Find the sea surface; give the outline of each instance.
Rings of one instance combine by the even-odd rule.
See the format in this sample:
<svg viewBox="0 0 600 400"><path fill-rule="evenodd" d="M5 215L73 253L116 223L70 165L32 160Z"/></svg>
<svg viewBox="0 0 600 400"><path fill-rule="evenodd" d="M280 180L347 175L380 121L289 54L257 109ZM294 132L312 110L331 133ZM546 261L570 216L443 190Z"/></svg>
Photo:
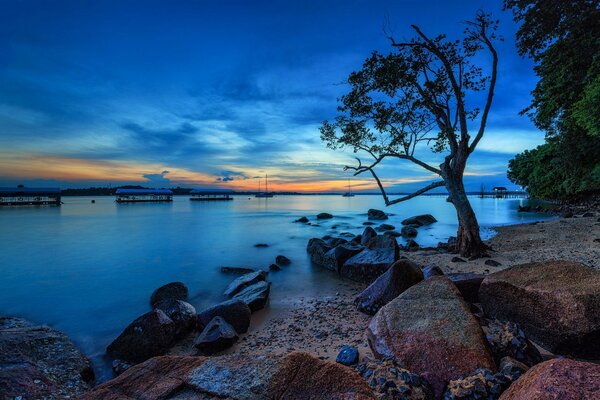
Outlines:
<svg viewBox="0 0 600 400"><path fill-rule="evenodd" d="M303 296L307 297L334 293L340 281L333 273L311 265L306 252L307 239L346 232L361 233L368 208L378 208L394 214L385 222L401 228L401 219L417 214L432 213L440 222L420 229L416 241L423 246L433 246L457 232L455 209L441 196L419 197L386 209L380 196L364 195L349 197L323 196L278 196L271 198L236 196L233 201L211 202L194 202L183 196L175 196L173 203L137 204L116 204L112 197L63 197L64 205L60 207L0 207L0 315L24 317L36 323L50 325L66 333L93 361L99 382L111 378L109 363L104 357L104 349L133 319L149 310L149 296L155 288L172 281L182 281L190 288L191 303L199 310L223 300L222 291L235 276L220 273L220 266L247 266L266 269L282 253L293 261L281 271L269 273L273 283L269 308L275 311L283 299ZM533 213L517 213L517 206L527 203L526 199L500 199L471 197L471 202L486 238L494 234L490 227L546 219L548 215ZM334 219L318 221L319 227L292 222L304 215L314 222L319 212L330 212ZM266 248L253 247L258 243L269 244Z"/></svg>

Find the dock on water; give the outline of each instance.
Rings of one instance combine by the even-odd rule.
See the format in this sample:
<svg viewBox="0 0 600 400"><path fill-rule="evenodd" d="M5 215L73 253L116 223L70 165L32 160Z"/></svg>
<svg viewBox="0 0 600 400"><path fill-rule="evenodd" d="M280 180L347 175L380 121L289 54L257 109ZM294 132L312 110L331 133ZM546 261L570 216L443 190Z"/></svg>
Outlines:
<svg viewBox="0 0 600 400"><path fill-rule="evenodd" d="M50 205L61 206L61 192L60 188L30 188L21 186L19 187L0 188L0 206L31 206Z"/></svg>
<svg viewBox="0 0 600 400"><path fill-rule="evenodd" d="M226 201L233 200L233 197L229 193L219 192L213 192L202 190L193 189L195 190L190 191L190 196L191 194L190 201Z"/></svg>
<svg viewBox="0 0 600 400"><path fill-rule="evenodd" d="M116 190L116 203L137 203L160 202L173 202L173 191L166 189L123 189L121 188Z"/></svg>

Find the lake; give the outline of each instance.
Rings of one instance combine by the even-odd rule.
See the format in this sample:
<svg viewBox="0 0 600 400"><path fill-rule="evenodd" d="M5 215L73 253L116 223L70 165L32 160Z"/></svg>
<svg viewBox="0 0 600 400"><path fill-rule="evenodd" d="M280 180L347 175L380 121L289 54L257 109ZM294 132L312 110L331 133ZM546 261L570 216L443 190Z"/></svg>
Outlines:
<svg viewBox="0 0 600 400"><path fill-rule="evenodd" d="M0 315L24 317L36 323L50 325L66 333L93 361L100 381L110 378L110 370L103 356L105 348L133 319L149 310L149 296L155 288L171 281L182 281L190 288L191 303L199 310L223 300L221 293L234 276L221 273L220 266L248 266L266 269L280 253L289 257L293 264L269 275L273 283L269 308L274 311L285 298L334 293L340 280L332 273L311 265L305 250L308 238L344 232L361 233L368 208L378 208L394 214L385 222L399 227L402 219L417 214L432 213L440 222L419 229L418 244L431 247L457 233L455 211L443 196L420 197L385 209L381 196L365 195L350 197L324 196L279 196L259 199L236 195L234 201L212 202L193 202L184 196L175 196L173 203L139 204L116 204L112 197L94 197L96 204L91 204L92 197L63 197L63 207L20 208L0 207ZM517 207L528 201L524 199L500 199L471 197L485 238L494 234L488 227L545 219L547 214L517 213ZM319 227L291 222L304 215L313 220L318 212L331 212L336 218L319 222ZM266 243L270 247L254 248L256 243Z"/></svg>

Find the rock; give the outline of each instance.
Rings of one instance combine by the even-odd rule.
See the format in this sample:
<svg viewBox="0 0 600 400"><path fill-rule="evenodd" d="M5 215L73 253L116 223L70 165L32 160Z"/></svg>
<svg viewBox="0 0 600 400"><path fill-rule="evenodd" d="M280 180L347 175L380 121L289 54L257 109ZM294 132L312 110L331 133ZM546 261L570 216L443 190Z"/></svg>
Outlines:
<svg viewBox="0 0 600 400"><path fill-rule="evenodd" d="M107 354L112 357L133 363L137 363L142 362L152 357L162 355L166 353L174 342L177 329L175 324L161 309L156 309L139 317L130 324L125 329L107 348Z"/></svg>
<svg viewBox="0 0 600 400"><path fill-rule="evenodd" d="M360 244L364 246L368 245L367 244L372 238L377 236L377 232L371 227L366 227L361 236L361 240Z"/></svg>
<svg viewBox="0 0 600 400"><path fill-rule="evenodd" d="M433 390L429 383L420 376L405 369L393 358L383 359L385 360L374 361L370 361L357 365L357 372L365 379L374 392L378 394L378 399L383 400L434 400Z"/></svg>
<svg viewBox="0 0 600 400"><path fill-rule="evenodd" d="M243 289L260 281L265 281L268 274L266 271L259 270L252 273L246 274L236 279L228 286L224 292L224 295L231 297L243 290Z"/></svg>
<svg viewBox="0 0 600 400"><path fill-rule="evenodd" d="M376 400L375 394L357 373L350 368L333 362L323 361L306 353L290 353L283 355L276 355L245 357L237 355L228 355L217 357L158 357L133 367L118 377L101 385L84 395L83 400L132 400L136 399L153 400L214 399L246 400L261 399L362 400Z"/></svg>
<svg viewBox="0 0 600 400"><path fill-rule="evenodd" d="M529 369L529 366L510 357L506 356L501 359L499 365L499 369L502 373L510 375L515 377L514 381L523 374Z"/></svg>
<svg viewBox="0 0 600 400"><path fill-rule="evenodd" d="M461 262L461 263L466 262L465 260L459 257L456 257L456 256L452 258L451 261L452 262L456 263Z"/></svg>
<svg viewBox="0 0 600 400"><path fill-rule="evenodd" d="M291 260L285 256L283 255L278 255L275 260L276 264L280 265L281 266L286 266L291 264Z"/></svg>
<svg viewBox="0 0 600 400"><path fill-rule="evenodd" d="M225 273L238 274L246 274L251 273L256 271L256 269L248 267L230 267L224 266L222 267L221 268L221 272Z"/></svg>
<svg viewBox="0 0 600 400"><path fill-rule="evenodd" d="M482 282L486 275L481 274L466 272L468 273L452 273L446 274L450 279L456 286L465 300L472 303L479 303L479 290Z"/></svg>
<svg viewBox="0 0 600 400"><path fill-rule="evenodd" d="M541 363L530 369L506 390L501 396L501 400L574 400L592 400L597 399L600 392L600 365L592 363L561 358L563 359L554 359Z"/></svg>
<svg viewBox="0 0 600 400"><path fill-rule="evenodd" d="M397 242L395 238L391 236L387 235L379 235L371 238L368 242L366 246L367 248L372 250L377 249L392 249L397 258L399 251L399 247Z"/></svg>
<svg viewBox="0 0 600 400"><path fill-rule="evenodd" d="M587 359L600 359L600 272L579 263L567 261L548 261L521 265L488 275L484 280L479 291L480 300L486 314L498 319L517 322L532 340L554 353L571 355Z"/></svg>
<svg viewBox="0 0 600 400"><path fill-rule="evenodd" d="M269 296L270 290L270 283L263 281L258 282L249 286L235 295L234 298L240 300L244 302L248 305L252 312L257 311L265 307Z"/></svg>
<svg viewBox="0 0 600 400"><path fill-rule="evenodd" d="M307 251L309 254L311 261L315 264L321 266L326 266L329 262L328 258L326 255L328 251L333 248L323 240L318 238L313 238L309 240L307 247Z"/></svg>
<svg viewBox="0 0 600 400"><path fill-rule="evenodd" d="M413 239L409 239L407 242L406 246L406 250L411 252L418 251L420 248L419 244L415 241Z"/></svg>
<svg viewBox="0 0 600 400"><path fill-rule="evenodd" d="M175 338L181 338L187 335L196 325L196 309L189 303L179 300L167 299L169 300L163 300L155 304L155 309L158 309L164 312L166 316L170 318L175 323L175 333L174 331Z"/></svg>
<svg viewBox="0 0 600 400"><path fill-rule="evenodd" d="M417 230L414 226L410 225L406 226L403 226L401 230L401 236L405 238L413 238L417 236L418 235L418 231Z"/></svg>
<svg viewBox="0 0 600 400"><path fill-rule="evenodd" d="M222 318L218 316L215 316L197 337L194 342L194 347L198 350L200 354L207 355L211 355L222 351L232 346L239 338L235 329Z"/></svg>
<svg viewBox="0 0 600 400"><path fill-rule="evenodd" d="M431 215L429 214L422 214L424 215L419 215L408 218L402 221L402 225L411 225L420 226L429 225L434 223L438 221Z"/></svg>
<svg viewBox="0 0 600 400"><path fill-rule="evenodd" d="M479 369L463 378L450 381L444 394L443 400L481 400L479 399L494 400L499 399L500 395L510 386L512 382L518 378L500 372L495 374L489 370L485 369Z"/></svg>
<svg viewBox="0 0 600 400"><path fill-rule="evenodd" d="M305 216L303 216L293 222L300 223L308 223L309 221L309 219Z"/></svg>
<svg viewBox="0 0 600 400"><path fill-rule="evenodd" d="M355 281L370 284L387 270L391 264L397 260L397 249L391 248L379 248L377 249L366 249L351 257L344 263L340 269L340 275Z"/></svg>
<svg viewBox="0 0 600 400"><path fill-rule="evenodd" d="M439 266L427 266L422 269L424 279L427 279L433 276L437 276L444 275L444 273Z"/></svg>
<svg viewBox="0 0 600 400"><path fill-rule="evenodd" d="M269 245L264 243L259 243L254 245L255 248L264 248L269 247Z"/></svg>
<svg viewBox="0 0 600 400"><path fill-rule="evenodd" d="M344 365L349 366L357 364L359 360L359 353L356 347L348 345L344 345L338 354L336 358L336 362Z"/></svg>
<svg viewBox="0 0 600 400"><path fill-rule="evenodd" d="M371 225L375 225L375 223L370 221L365 221L367 222L363 222L362 225L367 226Z"/></svg>
<svg viewBox="0 0 600 400"><path fill-rule="evenodd" d="M359 310L370 315L374 315L380 308L391 301L410 287L423 280L423 274L418 265L408 260L398 260L383 274L376 279L372 284L356 297L354 302Z"/></svg>
<svg viewBox="0 0 600 400"><path fill-rule="evenodd" d="M67 336L60 332L47 326L37 326L21 318L0 317L0 399L60 399L78 397L88 390L93 386L94 376L90 361L80 352Z"/></svg>
<svg viewBox="0 0 600 400"><path fill-rule="evenodd" d="M401 233L394 230L392 231L386 231L382 234L384 235L388 235L394 237L400 237L402 236Z"/></svg>
<svg viewBox="0 0 600 400"><path fill-rule="evenodd" d="M369 209L368 212L368 219L371 220L387 220L388 218L388 216L383 211L375 209Z"/></svg>
<svg viewBox="0 0 600 400"><path fill-rule="evenodd" d="M476 318L472 315L468 306L450 279L444 276L434 276L411 287L380 309L370 322L367 331L367 337L373 353L378 357L396 357L399 363L409 370L419 374L433 386L436 396L441 397L447 381L460 378L479 368L495 370L494 360L487 347L485 338Z"/></svg>
<svg viewBox="0 0 600 400"><path fill-rule="evenodd" d="M523 331L518 325L512 322L503 322L495 320L489 323L486 337L490 346L493 355L498 363L505 357L509 357L528 366L532 366L542 361L542 356L535 346L528 340Z"/></svg>
<svg viewBox="0 0 600 400"><path fill-rule="evenodd" d="M566 211L561 214L562 218L573 218L574 215L573 212L569 211Z"/></svg>
<svg viewBox="0 0 600 400"><path fill-rule="evenodd" d="M342 266L348 259L364 250L364 247L360 245L342 244L328 251L325 256L325 262L324 267L335 272L340 272Z"/></svg>
<svg viewBox="0 0 600 400"><path fill-rule="evenodd" d="M115 376L121 375L125 371L133 366L133 364L127 362L122 360L116 359L112 362L111 368Z"/></svg>
<svg viewBox="0 0 600 400"><path fill-rule="evenodd" d="M163 300L169 300L167 299L187 301L188 297L188 288L181 282L172 282L167 284L160 287L153 292L150 298L150 304L154 307L155 304Z"/></svg>
<svg viewBox="0 0 600 400"><path fill-rule="evenodd" d="M333 218L333 215L328 213L321 213L317 215L317 219L329 219Z"/></svg>
<svg viewBox="0 0 600 400"><path fill-rule="evenodd" d="M272 271L280 271L281 269L281 267L276 264L272 264L269 266L269 270Z"/></svg>
<svg viewBox="0 0 600 400"><path fill-rule="evenodd" d="M496 267L503 265L499 262L491 259L487 259L484 264L489 266Z"/></svg>
<svg viewBox="0 0 600 400"><path fill-rule="evenodd" d="M332 247L335 247L349 242L345 239L341 238L331 238L327 240L326 239L327 244Z"/></svg>
<svg viewBox="0 0 600 400"><path fill-rule="evenodd" d="M395 228L395 226L388 224L384 224L386 223L379 225L376 229L379 231L387 231L394 230Z"/></svg>
<svg viewBox="0 0 600 400"><path fill-rule="evenodd" d="M218 304L207 309L198 314L197 319L201 331L206 327L212 319L218 316L222 318L235 329L236 332L241 333L246 333L249 327L251 318L251 311L248 305L242 300L233 299Z"/></svg>

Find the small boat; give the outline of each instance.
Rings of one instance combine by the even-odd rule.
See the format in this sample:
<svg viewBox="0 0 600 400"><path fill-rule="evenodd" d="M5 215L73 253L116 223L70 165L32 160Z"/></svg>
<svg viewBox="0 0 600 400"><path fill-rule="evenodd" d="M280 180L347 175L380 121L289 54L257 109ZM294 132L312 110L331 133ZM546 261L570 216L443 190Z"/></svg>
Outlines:
<svg viewBox="0 0 600 400"><path fill-rule="evenodd" d="M349 181L348 182L348 192L345 193L341 196L346 197L353 197L356 196L352 193L351 188Z"/></svg>
<svg viewBox="0 0 600 400"><path fill-rule="evenodd" d="M257 198L272 198L273 196L273 194L268 192L268 177L269 176L265 175L265 191L261 193L260 180L259 178L259 190L257 194L254 196Z"/></svg>

